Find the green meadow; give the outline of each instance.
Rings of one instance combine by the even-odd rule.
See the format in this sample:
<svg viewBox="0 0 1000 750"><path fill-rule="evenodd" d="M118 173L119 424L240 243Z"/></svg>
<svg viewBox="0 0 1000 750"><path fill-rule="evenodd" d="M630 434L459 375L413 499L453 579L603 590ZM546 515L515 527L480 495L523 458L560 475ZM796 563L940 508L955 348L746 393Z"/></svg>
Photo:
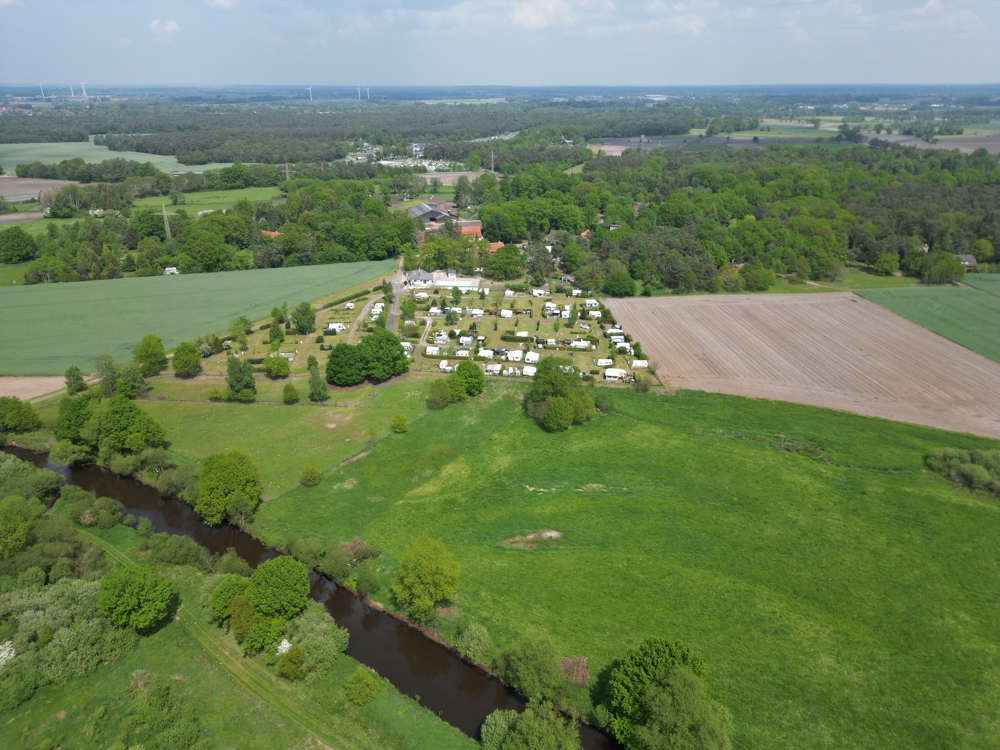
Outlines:
<svg viewBox="0 0 1000 750"><path fill-rule="evenodd" d="M706 658L713 693L734 712L737 748L995 748L1000 711L1000 604L992 593L1000 587L1000 518L996 502L963 490L922 466L926 451L943 446L998 449L996 441L791 404L683 391L672 397L615 390L616 410L560 434L545 434L521 411L517 388L492 382L481 397L413 421L408 433L386 437L362 460L327 470L319 487L295 489L262 505L253 530L271 545L283 545L291 533L331 545L359 536L382 547L383 602L405 546L422 535L441 538L463 567L455 609L442 614L435 627L451 641L460 622L475 619L489 628L496 653L528 632L547 632L565 656L586 656L592 676L647 635L685 640ZM545 529L563 531L561 542L533 549L514 548L504 541ZM586 713L590 708L587 691L577 688L570 703Z"/></svg>
<svg viewBox="0 0 1000 750"><path fill-rule="evenodd" d="M160 335L168 349L202 335L228 330L228 320L244 314L254 321L267 317L273 307L287 301L290 307L304 300L313 300L390 273L396 264L394 260L170 276L19 286L5 289L0 296L0 375L62 374L73 363L88 373L97 354L108 353L120 361L131 360L131 351L148 332Z"/></svg>
<svg viewBox="0 0 1000 750"><path fill-rule="evenodd" d="M901 316L990 359L1000 362L1000 337L997 333L1000 329L1000 297L975 289L963 287L919 287L907 289L858 290L859 295Z"/></svg>
<svg viewBox="0 0 1000 750"><path fill-rule="evenodd" d="M184 194L185 203L173 207L167 199L161 196L153 196L137 199L133 204L134 209L151 209L160 210L163 205L167 206L168 213L174 212L178 209L182 209L192 216L198 212L208 210L220 211L231 208L238 201L244 199L253 202L269 201L282 194L278 187L257 187L232 190L204 191Z"/></svg>
<svg viewBox="0 0 1000 750"><path fill-rule="evenodd" d="M0 163L8 173L15 174L16 165L38 162L49 164L56 163L75 158L82 158L88 163L98 163L108 159L121 158L142 163L149 162L159 169L166 172L183 171L201 171L231 166L226 163L217 163L193 166L181 165L173 155L161 155L127 151L111 151L108 147L95 145L92 139L88 141L76 142L0 144Z"/></svg>

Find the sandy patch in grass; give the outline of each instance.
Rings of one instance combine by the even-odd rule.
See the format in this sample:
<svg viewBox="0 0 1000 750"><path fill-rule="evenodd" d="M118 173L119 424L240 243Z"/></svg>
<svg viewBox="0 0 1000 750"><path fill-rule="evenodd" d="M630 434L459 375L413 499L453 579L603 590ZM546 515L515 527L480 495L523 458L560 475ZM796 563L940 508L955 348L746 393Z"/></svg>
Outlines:
<svg viewBox="0 0 1000 750"><path fill-rule="evenodd" d="M544 530L525 536L516 536L509 539L505 540L504 545L529 549L535 548L541 542L545 541L554 542L563 538L563 533L555 530Z"/></svg>

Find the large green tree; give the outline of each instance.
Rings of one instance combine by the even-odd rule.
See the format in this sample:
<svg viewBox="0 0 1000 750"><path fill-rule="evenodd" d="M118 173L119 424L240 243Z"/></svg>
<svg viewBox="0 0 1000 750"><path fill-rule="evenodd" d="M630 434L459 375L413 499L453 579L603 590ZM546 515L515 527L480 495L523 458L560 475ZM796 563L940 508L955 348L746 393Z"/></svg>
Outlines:
<svg viewBox="0 0 1000 750"><path fill-rule="evenodd" d="M298 333L303 335L315 331L316 312L308 302L301 302L292 311L289 316L292 324Z"/></svg>
<svg viewBox="0 0 1000 750"><path fill-rule="evenodd" d="M443 541L424 537L416 540L409 545L403 555L398 576L392 588L393 595L397 603L417 622L424 622L430 619L437 604L452 599L457 589L460 567L447 550Z"/></svg>
<svg viewBox="0 0 1000 750"><path fill-rule="evenodd" d="M300 613L305 606L309 596L309 581L308 572L304 565L291 556L280 556L260 564L251 576L244 595L256 612L267 618L282 618L288 620Z"/></svg>
<svg viewBox="0 0 1000 750"><path fill-rule="evenodd" d="M456 373L462 381L465 392L468 396L475 396L480 394L483 390L485 386L485 376L483 371L476 363L469 361L462 361L456 369Z"/></svg>
<svg viewBox="0 0 1000 750"><path fill-rule="evenodd" d="M188 378L196 376L202 371L201 356L197 348L193 343L185 342L179 345L175 351L171 363L173 369L176 376L180 378Z"/></svg>
<svg viewBox="0 0 1000 750"><path fill-rule="evenodd" d="M540 362L525 400L527 411L549 432L558 432L566 429L572 424L581 424L591 418L595 412L593 399L583 388L578 374L570 361L553 358L545 358Z"/></svg>
<svg viewBox="0 0 1000 750"><path fill-rule="evenodd" d="M250 456L243 452L234 451L229 453L214 454L206 458L203 463L199 480L198 498L194 506L195 511L199 513L207 524L216 525L220 523L235 500L240 497L251 500L255 507L260 495L261 489L258 470Z"/></svg>
<svg viewBox="0 0 1000 750"><path fill-rule="evenodd" d="M160 337L154 334L146 334L140 344L133 351L133 362L138 364L144 377L150 377L158 374L166 368L168 363L164 346Z"/></svg>
<svg viewBox="0 0 1000 750"><path fill-rule="evenodd" d="M98 610L111 624L135 629L139 631L148 630L163 620L175 591L173 581L160 576L148 566L119 567L106 574L102 579L97 599Z"/></svg>
<svg viewBox="0 0 1000 750"><path fill-rule="evenodd" d="M14 226L0 232L0 263L20 263L34 259L37 252L37 248L31 236L20 227Z"/></svg>
<svg viewBox="0 0 1000 750"><path fill-rule="evenodd" d="M627 750L673 750L678 747L687 750L731 750L732 723L729 713L723 706L711 700L703 679L686 666L676 666L661 671L652 680L641 697L631 731L624 741Z"/></svg>
<svg viewBox="0 0 1000 750"><path fill-rule="evenodd" d="M366 363L366 370L367 376L376 381L384 381L408 371L408 361L399 338L386 329L378 328L373 333L365 337L359 344L358 348Z"/></svg>
<svg viewBox="0 0 1000 750"><path fill-rule="evenodd" d="M0 397L0 431L15 433L26 432L37 429L41 426L41 420L30 403L11 396Z"/></svg>
<svg viewBox="0 0 1000 750"><path fill-rule="evenodd" d="M234 400L245 402L253 401L256 397L256 386L253 375L253 368L249 361L231 355L228 359L226 381L230 396Z"/></svg>
<svg viewBox="0 0 1000 750"><path fill-rule="evenodd" d="M357 346L345 343L338 343L330 352L326 366L326 378L329 383L343 387L356 385L364 381L367 374L367 365L364 355Z"/></svg>

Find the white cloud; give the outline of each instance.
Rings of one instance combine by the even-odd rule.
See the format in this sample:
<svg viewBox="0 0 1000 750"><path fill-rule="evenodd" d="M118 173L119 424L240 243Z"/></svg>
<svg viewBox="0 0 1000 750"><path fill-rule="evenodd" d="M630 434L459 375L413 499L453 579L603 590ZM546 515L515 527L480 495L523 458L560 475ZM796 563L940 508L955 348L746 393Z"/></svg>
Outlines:
<svg viewBox="0 0 1000 750"><path fill-rule="evenodd" d="M541 30L557 24L564 25L572 25L575 20L575 15L571 6L566 0L527 0L519 2L515 2L511 11L511 21L516 25L531 30Z"/></svg>
<svg viewBox="0 0 1000 750"><path fill-rule="evenodd" d="M919 14L924 15L940 10L942 6L941 0L927 0L927 2L915 11Z"/></svg>
<svg viewBox="0 0 1000 750"><path fill-rule="evenodd" d="M120 39L120 46L129 46L132 44L132 40L129 38L124 37Z"/></svg>
<svg viewBox="0 0 1000 750"><path fill-rule="evenodd" d="M180 27L178 23L172 20L162 23L159 19L155 19L149 24L149 29L156 34L163 34L170 35L179 31Z"/></svg>
<svg viewBox="0 0 1000 750"><path fill-rule="evenodd" d="M7 6L22 5L21 0L0 0L0 6Z"/></svg>
<svg viewBox="0 0 1000 750"><path fill-rule="evenodd" d="M206 0L207 4L212 7L227 9L232 9L236 4L236 0Z"/></svg>

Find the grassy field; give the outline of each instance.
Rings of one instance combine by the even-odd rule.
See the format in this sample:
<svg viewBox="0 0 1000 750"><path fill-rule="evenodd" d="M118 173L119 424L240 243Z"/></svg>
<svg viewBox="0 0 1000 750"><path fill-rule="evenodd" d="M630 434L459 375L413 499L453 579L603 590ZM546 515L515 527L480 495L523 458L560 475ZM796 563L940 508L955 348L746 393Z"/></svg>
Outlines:
<svg viewBox="0 0 1000 750"><path fill-rule="evenodd" d="M967 274L963 282L968 285L997 297L1000 297L1000 274Z"/></svg>
<svg viewBox="0 0 1000 750"><path fill-rule="evenodd" d="M207 391L225 385L221 378L206 378L190 383L165 377L154 379L150 399L142 402L142 407L163 425L172 444L171 448L181 461L197 461L219 449L247 451L261 468L265 497L270 498L290 490L297 485L302 469L309 464L325 471L366 449L369 437L380 438L389 434L392 416L403 413L411 421L425 412L426 386L422 380L402 378L382 387L365 386L333 392L331 400L316 406L307 400L308 386L305 378L293 380L302 395L303 402L294 406L281 405L281 391L286 381L258 380L259 399L265 403L246 405L207 402Z"/></svg>
<svg viewBox="0 0 1000 750"><path fill-rule="evenodd" d="M126 695L134 673L143 669L171 681L172 688L181 692L195 708L204 732L214 747L258 749L316 746L317 740L325 746L355 750L386 747L418 750L476 748L477 744L385 683L376 701L362 708L350 707L343 694L343 685L358 663L343 655L328 675L310 686L279 680L260 658L244 659L230 637L212 623L202 606L208 579L188 568L175 568L172 573L182 595L178 618L139 643L139 647L115 663L103 665L94 673L58 686L42 688L29 702L1 717L5 748L31 750L41 747L79 748L110 747L119 735ZM106 548L110 557L121 564L133 564L136 532L119 527L92 535L93 540Z"/></svg>
<svg viewBox="0 0 1000 750"><path fill-rule="evenodd" d="M282 194L278 187L258 187L235 190L206 191L191 193L185 193L185 203L178 206L171 206L166 198L158 196L152 196L136 200L133 204L134 208L141 209L160 209L162 204L167 203L168 214L179 208L185 210L189 215L193 215L200 211L211 210L219 211L230 208L242 198L252 202L269 201Z"/></svg>
<svg viewBox="0 0 1000 750"><path fill-rule="evenodd" d="M456 612L438 623L442 634L454 638L455 623L470 616L486 625L499 648L530 632L549 632L564 656L587 656L592 675L646 635L660 635L689 642L708 660L714 694L735 713L737 748L995 748L1000 709L1000 604L990 593L1000 587L997 504L962 490L922 467L924 453L940 445L998 449L996 442L808 407L691 392L667 397L616 391L616 411L559 435L546 434L525 416L509 389L492 382L483 396L467 404L427 415L403 435L388 436L363 460L327 472L318 488L299 488L261 507L254 532L279 545L291 532L330 544L359 536L382 546L386 581L407 543L424 534L442 538L463 567ZM562 530L565 543L550 548L512 549L503 540L543 529ZM589 699L581 688L570 701L586 711Z"/></svg>
<svg viewBox="0 0 1000 750"><path fill-rule="evenodd" d="M0 375L60 374L73 363L90 372L94 357L107 352L123 362L132 358L130 353L145 333L158 333L168 348L204 334L228 330L228 320L243 314L255 321L267 317L273 307L287 301L290 307L304 300L313 300L390 273L396 261L385 261L174 276L39 285L7 288L0 297Z"/></svg>
<svg viewBox="0 0 1000 750"><path fill-rule="evenodd" d="M30 264L29 262L14 264L0 264L0 286L10 286L24 283L24 274Z"/></svg>
<svg viewBox="0 0 1000 750"><path fill-rule="evenodd" d="M893 312L990 359L1000 362L1000 336L996 335L1000 328L1000 298L976 289L947 287L925 287L909 289L858 291L859 295L888 309Z"/></svg>
<svg viewBox="0 0 1000 750"><path fill-rule="evenodd" d="M15 169L18 164L26 164L38 161L47 164L56 163L75 158L82 158L89 163L95 163L114 158L122 158L142 163L150 162L159 169L166 172L181 171L196 171L201 172L207 169L217 169L231 164L217 163L193 166L181 165L174 156L169 156L126 151L112 151L105 146L95 146L91 140L83 142L0 144L0 163L9 174L15 174Z"/></svg>

